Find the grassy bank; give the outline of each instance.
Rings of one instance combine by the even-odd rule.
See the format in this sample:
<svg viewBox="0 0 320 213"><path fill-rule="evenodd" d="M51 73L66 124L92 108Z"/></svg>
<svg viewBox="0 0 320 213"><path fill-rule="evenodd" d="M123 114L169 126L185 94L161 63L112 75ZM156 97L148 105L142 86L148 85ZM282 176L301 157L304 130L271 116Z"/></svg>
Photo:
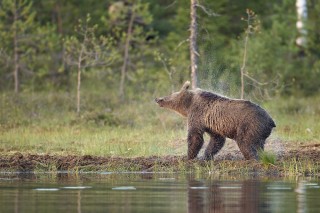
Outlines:
<svg viewBox="0 0 320 213"><path fill-rule="evenodd" d="M185 153L184 143L180 140L185 137L181 131L168 130L164 132L148 127L149 128L139 129L127 127L107 127L101 128L67 126L47 129L35 126L33 127L21 127L9 129L1 133L1 151L8 152L26 152L36 154L44 154L49 153L67 155L84 155L107 156L123 156L130 157L139 156L162 155L169 154L173 155Z"/></svg>
<svg viewBox="0 0 320 213"><path fill-rule="evenodd" d="M320 165L318 160L320 152L317 152L317 158L307 152L297 153L291 151L287 153L272 164L270 162L250 160L251 161L239 160L224 160L204 161L197 159L188 161L185 157L173 156L157 156L128 158L124 157L100 157L88 155L81 156L69 155L39 155L15 153L16 154L2 154L0 158L0 172L28 172L41 173L45 172L56 173L59 171L71 173L84 173L88 172L101 173L121 173L125 172L144 173L148 172L159 173L164 173L197 174L217 176L233 175L242 176L273 176L277 177L308 176L320 177Z"/></svg>
<svg viewBox="0 0 320 213"><path fill-rule="evenodd" d="M107 157L120 157L181 156L186 155L186 120L172 112L158 108L153 102L153 97L147 96L122 103L101 95L88 95L84 94L81 115L75 114L74 98L64 93L40 93L36 94L22 94L18 97L13 97L9 94L1 94L0 131L0 153L13 154L17 152L24 154L31 154L68 156L69 155L81 156L85 155ZM271 137L277 138L288 146L294 146L305 144L320 143L320 123L317 119L320 115L320 97L298 99L292 98L276 98L260 104L267 109L276 122L277 126ZM310 168L310 161L292 163L291 159L287 159L284 163L276 162L276 167L283 168L297 168L295 169L288 169L287 173L301 173L300 169L317 171L317 166ZM232 170L232 164L220 162L219 164L209 164L200 168L207 170L218 168L223 171ZM294 166L300 163L302 166Z"/></svg>
<svg viewBox="0 0 320 213"><path fill-rule="evenodd" d="M318 119L320 115L320 96L315 97L301 98L290 97L284 98L278 98L264 103L263 105L270 113L275 120L277 125L276 129L275 134L283 140L288 142L297 143L315 143L320 142L320 123Z"/></svg>
<svg viewBox="0 0 320 213"><path fill-rule="evenodd" d="M180 155L185 153L185 144L183 140L185 137L185 120L172 113L163 111L158 108L151 97L141 101L132 101L125 103L118 103L102 96L84 96L81 115L78 115L74 112L75 108L74 101L75 99L66 94L25 94L18 97L12 97L10 94L2 95L0 117L0 152L17 152L37 154L43 154L47 153L54 154L71 155L118 156L132 157L137 156L166 155L170 154L175 155Z"/></svg>

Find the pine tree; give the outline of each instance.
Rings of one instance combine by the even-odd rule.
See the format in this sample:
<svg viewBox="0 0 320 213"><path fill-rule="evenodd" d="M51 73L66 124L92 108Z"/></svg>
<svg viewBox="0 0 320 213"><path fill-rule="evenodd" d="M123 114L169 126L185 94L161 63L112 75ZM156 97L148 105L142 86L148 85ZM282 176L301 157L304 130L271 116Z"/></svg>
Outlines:
<svg viewBox="0 0 320 213"><path fill-rule="evenodd" d="M34 40L34 33L37 26L35 19L36 13L32 9L32 2L28 0L2 0L0 4L0 35L1 39L0 44L2 51L2 57L7 56L5 60L8 66L12 73L14 84L14 89L15 93L18 93L20 89L20 77L22 71L29 71L28 68L27 61L32 53L34 48L32 44Z"/></svg>

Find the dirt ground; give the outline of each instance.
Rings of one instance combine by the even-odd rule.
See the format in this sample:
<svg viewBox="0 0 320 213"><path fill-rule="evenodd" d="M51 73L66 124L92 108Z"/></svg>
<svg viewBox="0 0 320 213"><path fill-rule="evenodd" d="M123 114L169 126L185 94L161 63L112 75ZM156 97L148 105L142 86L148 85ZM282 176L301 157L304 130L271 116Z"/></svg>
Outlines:
<svg viewBox="0 0 320 213"><path fill-rule="evenodd" d="M87 155L85 156L79 156L69 155L70 156L48 155L22 154L18 152L11 154L6 154L2 153L0 156L0 171L32 172L37 171L71 171L75 172L80 171L136 171L140 172L149 171L164 171L170 168L177 171L182 168L181 166L183 163L183 168L189 168L197 166L205 166L209 163L198 159L194 160L188 161L185 156L162 156L140 157L131 158L117 157L100 157ZM265 147L268 152L272 146L273 152L277 154L277 160L275 166L267 167L261 163L256 161L248 161L244 160L239 150L232 145L226 143L226 147L215 158L212 165L218 165L215 167L218 171L222 164L225 170L226 165L231 170L235 168L243 167L250 168L255 171L265 170L263 172L271 172L279 174L283 173L284 166L278 166L284 161L291 162L295 160L304 162L308 161L310 165L315 165L315 170L318 175L319 173L320 151L320 144L297 145L289 149L287 149L285 144L280 147L275 147L272 143ZM279 143L275 141L274 143Z"/></svg>

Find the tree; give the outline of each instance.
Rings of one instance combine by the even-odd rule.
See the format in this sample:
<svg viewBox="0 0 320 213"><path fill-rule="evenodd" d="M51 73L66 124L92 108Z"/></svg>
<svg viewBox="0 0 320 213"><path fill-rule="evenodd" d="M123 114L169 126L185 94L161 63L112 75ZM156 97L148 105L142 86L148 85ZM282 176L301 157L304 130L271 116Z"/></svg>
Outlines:
<svg viewBox="0 0 320 213"><path fill-rule="evenodd" d="M78 36L73 36L65 38L65 59L67 64L77 67L77 114L80 115L81 88L81 76L82 72L88 68L90 68L104 65L105 66L110 65L113 60L114 56L111 49L112 40L102 36L96 39L95 31L98 25L90 26L90 14L88 14L85 21L79 20L79 25L74 29Z"/></svg>
<svg viewBox="0 0 320 213"><path fill-rule="evenodd" d="M244 41L243 54L243 58L242 65L240 69L241 87L241 91L240 98L243 99L244 97L244 88L245 90L244 78L245 76L249 77L246 72L247 54L247 50L248 46L249 36L255 31L255 27L257 27L253 24L254 18L255 20L255 15L253 11L249 9L246 10L247 16L247 18L242 20L246 21L247 26L246 27Z"/></svg>
<svg viewBox="0 0 320 213"><path fill-rule="evenodd" d="M191 75L192 87L193 89L197 88L197 78L198 62L198 58L199 54L197 48L198 50L197 41L197 16L196 12L197 4L197 0L191 0L190 9L190 16L191 20L190 31L190 39L189 37L190 45L190 53L191 71Z"/></svg>
<svg viewBox="0 0 320 213"><path fill-rule="evenodd" d="M8 56L7 58L9 66L12 70L13 79L14 83L14 92L18 93L20 89L20 72L23 70L28 70L28 66L25 60L28 60L28 56L33 52L34 48L32 44L36 43L36 39L34 36L37 25L35 21L36 13L32 9L32 2L29 2L29 0L3 0L0 4L0 37L2 38L1 45L4 53Z"/></svg>
<svg viewBox="0 0 320 213"><path fill-rule="evenodd" d="M153 52L152 45L157 39L157 35L150 27L152 20L152 16L149 11L149 3L144 3L140 0L130 0L132 1L116 2L110 5L108 11L108 17L104 17L104 24L110 29L109 34L111 36L117 41L119 55L123 55L118 63L121 65L120 74L119 88L118 92L120 100L124 101L126 94L126 84L135 81L140 77L139 81L146 78L143 76L136 77L144 72L147 62L143 62L141 61L147 57L151 57Z"/></svg>
<svg viewBox="0 0 320 213"><path fill-rule="evenodd" d="M296 40L297 45L302 47L306 47L307 41L307 34L306 23L308 14L307 11L307 1L305 0L296 0L297 19L297 24L296 22L297 29L299 33L299 37Z"/></svg>
<svg viewBox="0 0 320 213"><path fill-rule="evenodd" d="M121 77L119 91L119 95L122 100L124 99L124 88L126 75L127 73L127 69L129 57L129 50L130 44L132 37L133 24L135 19L136 13L132 5L129 12L129 16L130 16L127 30L125 42L123 57L123 64L121 70Z"/></svg>

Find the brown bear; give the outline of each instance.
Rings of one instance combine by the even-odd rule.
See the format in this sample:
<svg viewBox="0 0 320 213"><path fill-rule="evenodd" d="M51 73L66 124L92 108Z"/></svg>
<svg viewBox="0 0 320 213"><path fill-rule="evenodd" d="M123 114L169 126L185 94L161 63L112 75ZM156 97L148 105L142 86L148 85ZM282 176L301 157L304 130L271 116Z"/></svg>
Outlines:
<svg viewBox="0 0 320 213"><path fill-rule="evenodd" d="M270 135L273 128L276 127L275 123L265 110L259 106L247 100L232 99L225 97L206 91L200 89L190 90L190 82L186 81L180 91L165 97L154 99L159 106L173 110L188 118L188 135L187 139L188 145L188 159L196 158L204 142L203 137L204 132L208 133L210 137L210 141L205 151L203 159L208 160L213 159L213 157L224 145L226 138L232 139L236 141L245 159L258 159L258 151L263 150L266 138Z"/></svg>

